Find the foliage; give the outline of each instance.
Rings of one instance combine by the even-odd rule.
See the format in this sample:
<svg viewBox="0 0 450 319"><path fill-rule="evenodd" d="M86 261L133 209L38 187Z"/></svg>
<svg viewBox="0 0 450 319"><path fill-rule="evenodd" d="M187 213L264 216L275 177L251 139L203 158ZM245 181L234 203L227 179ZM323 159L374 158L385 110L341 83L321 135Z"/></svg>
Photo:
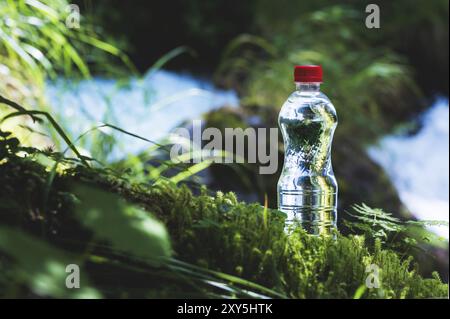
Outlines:
<svg viewBox="0 0 450 319"><path fill-rule="evenodd" d="M409 220L403 221L389 213L384 212L382 209L369 207L365 204L353 206L354 213L348 213L348 215L354 218L353 222L344 221L345 225L355 232L363 233L368 239L377 240L393 249L405 252L409 252L415 249L421 249L421 247L431 244L435 246L440 246L445 247L445 239L438 236L433 233L426 230L425 226L443 226L448 227L448 222L432 220L433 221L422 220L418 221L414 220Z"/></svg>
<svg viewBox="0 0 450 319"><path fill-rule="evenodd" d="M80 15L80 28L72 28L65 23L69 13L69 2L65 0L21 0L0 2L0 14L5 18L0 21L0 72L3 80L0 84L0 93L3 103L13 100L28 106L36 113L48 118L56 130L48 130L48 128L15 116L6 126L27 145L51 146L60 149L62 143L68 144L73 152L79 152L67 141L76 140L80 154L92 156L101 161L106 161L114 148L120 146L117 130L106 130L106 126L91 122L91 118L82 120L89 130L90 140L73 134L73 120L66 117L66 101L61 101L61 105L48 105L45 93L45 87L49 82L62 84L60 90L77 87L80 79L91 80L91 69L104 75L113 76L116 80L116 86L110 94L103 96L108 108L103 119L104 123L117 124L115 120L120 116L111 106L111 101L118 90L124 89L133 81L141 88L146 101L152 90L143 86L144 79L157 71L172 59L184 53L193 53L189 48L181 46L170 51L155 61L145 75L141 77L126 54L114 45L103 40L107 36L100 32L98 27L89 16ZM60 133L63 128L66 134ZM47 112L53 113L50 117ZM15 107L20 112L24 111ZM4 110L0 109L0 115Z"/></svg>
<svg viewBox="0 0 450 319"><path fill-rule="evenodd" d="M73 142L61 126L50 113L43 111L28 110L14 101L7 99L0 95L0 104L4 104L18 111L9 113L0 120L0 124L4 124L4 122L11 118L23 116L28 116L35 122L44 123L43 118L47 119L50 125L61 139L67 144L66 149L61 152L55 152L50 148L49 153L53 152L52 156L55 161L53 168L54 171L57 166L66 160L64 157L69 150L84 166L89 167L89 162L105 168L105 164L93 158L81 154L75 143L90 133L103 128L108 128L128 136L145 141L152 146L138 156L130 156L124 160L113 165L117 171L133 172L135 176L131 177L134 181L154 181L167 178L172 182L177 183L190 178L195 179L195 174L209 166L214 158L214 156L206 160L201 159L201 153L195 152L191 146L189 141L179 139L177 143L185 143L184 148L191 151L186 154L182 154L170 159L167 159L172 141L168 138L160 143L155 142L110 124L105 123L94 127L82 134ZM196 159L200 155L201 161L193 165L181 162L186 155ZM33 153L37 152L46 154L49 152L41 152L33 148Z"/></svg>
<svg viewBox="0 0 450 319"><path fill-rule="evenodd" d="M304 1L281 0L277 2L266 0L258 0L254 9L255 24L258 34L264 36L282 52L287 52L297 43L301 44L309 38L321 43L325 48L325 52L338 46L346 46L335 40L343 35L355 36L367 44L369 50L387 48L402 56L405 63L411 66L412 71L411 78L416 82L426 95L432 98L436 93L448 96L448 23L449 3L445 0L438 0L425 2L418 0L401 0L395 1L381 0L376 3L380 7L381 17L381 29L367 29L364 25L365 18L369 14L364 12L369 3L359 0L349 0L338 3L328 0ZM328 28L328 11L334 7L351 14L341 17L342 25L334 31ZM302 30L309 14L314 14L316 18L315 28L301 38L295 38ZM358 46L349 47L347 54L358 54ZM339 56L336 64L344 56Z"/></svg>
<svg viewBox="0 0 450 319"><path fill-rule="evenodd" d="M70 13L68 0L9 0L0 2L0 69L0 95L23 104L29 105L34 109L45 111L49 110L44 92L46 81L55 80L58 76L63 75L76 79L91 77L90 67L94 65L98 68L103 67L104 71L120 77L121 73L119 66L114 70L107 65L116 65L118 60L128 71L135 72L135 68L127 56L120 50L113 45L102 40L95 27L81 16L80 28L72 28L67 25L66 20ZM19 118L8 127L16 136L20 136L27 145L48 145L50 138L44 128L32 124ZM58 135L51 134L51 143L59 144ZM108 63L115 60L116 64Z"/></svg>
<svg viewBox="0 0 450 319"><path fill-rule="evenodd" d="M230 5L229 1L223 0L209 1L193 0L189 1L173 0L169 2L156 1L134 0L132 6L123 1L105 1L77 0L73 2L80 4L81 12L86 12L95 18L95 23L103 28L106 33L114 34L115 39L120 39L130 48L130 55L141 71L145 71L151 66L151 62L179 44L188 45L197 53L194 59L187 56L172 62L170 67L183 68L189 65L190 70L208 71L215 67L219 60L220 54L227 42L244 30L249 30L253 27L254 8L255 0L249 0L238 4L240 5Z"/></svg>
<svg viewBox="0 0 450 319"><path fill-rule="evenodd" d="M4 186L0 193L1 212L0 245L0 283L4 296L97 297L239 297L348 298L358 297L369 298L414 298L447 296L447 288L436 275L431 279L423 279L416 268L411 268L411 258L403 258L393 251L384 249L380 240L366 244L363 236L347 236L337 235L337 239L309 236L297 227L288 237L284 230L284 214L257 205L238 202L233 193L210 195L204 187L198 196L194 196L186 186L176 187L173 183L160 181L154 184L129 182L126 174L118 174L107 168L94 168L81 165L80 159L66 159L50 151L45 152L20 146L19 140L2 131L1 138L0 181ZM61 287L65 266L69 263L78 264L87 281L79 295ZM381 288L361 291L367 276L366 267L374 262L381 270ZM53 170L55 158L60 160L61 167Z"/></svg>
<svg viewBox="0 0 450 319"><path fill-rule="evenodd" d="M11 134L1 132L1 176L5 186L0 193L1 203L1 217L0 242L2 275L0 280L4 296L27 296L36 295L58 297L135 297L152 296L181 297L249 296L246 290L251 288L255 297L261 293L271 296L279 295L270 290L242 279L190 265L172 258L172 252L165 228L146 211L127 202L115 192L104 192L99 187L107 185L117 191L125 180L113 175L111 171L84 167L78 159L61 158L61 154L41 151L20 146ZM69 264L78 264L87 278L83 285L87 289L76 292L64 289L65 267ZM65 170L53 170L55 158ZM122 280L127 281L126 288L122 289ZM79 166L73 166L74 160Z"/></svg>
<svg viewBox="0 0 450 319"><path fill-rule="evenodd" d="M247 75L242 92L244 106L269 107L276 112L289 94L294 90L291 77L293 66L297 64L321 64L325 71L325 79L323 89L336 106L341 124L336 132L337 138L341 136L350 136L357 131L359 142L368 142L386 132L406 113L410 112L411 103L421 96L413 79L411 69L403 58L385 46L374 47L359 27L363 13L351 7L331 5L316 11L308 11L293 21L290 31L285 33L278 33L272 30L265 38L251 41L252 47L236 39L241 45L232 42L229 49L225 51L223 62L219 70L219 76L232 85L236 76L242 75L242 69ZM268 58L258 58L261 50L269 54ZM384 116L389 112L389 117Z"/></svg>
<svg viewBox="0 0 450 319"><path fill-rule="evenodd" d="M132 69L132 64L123 53L112 45L102 41L90 24L83 25L83 28L71 28L66 25L69 3L64 0L48 0L44 1L32 0L8 1L1 1L0 8L0 13L3 18L0 22L0 31L1 39L0 46L2 71L10 75L10 86L15 87L15 83L20 85L19 89L23 89L24 83L31 83L41 88L47 76L55 78L60 71L68 75L80 74L85 77L90 77L87 58L95 49L103 51L116 56ZM80 23L84 23L83 19Z"/></svg>

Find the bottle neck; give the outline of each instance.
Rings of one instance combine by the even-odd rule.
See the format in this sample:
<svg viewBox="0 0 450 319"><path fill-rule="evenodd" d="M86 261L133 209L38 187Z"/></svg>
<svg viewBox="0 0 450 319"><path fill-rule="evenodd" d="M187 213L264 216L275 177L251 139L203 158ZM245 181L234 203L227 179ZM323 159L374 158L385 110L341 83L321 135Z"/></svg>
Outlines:
<svg viewBox="0 0 450 319"><path fill-rule="evenodd" d="M302 92L320 92L320 82L295 82L296 86L296 90Z"/></svg>

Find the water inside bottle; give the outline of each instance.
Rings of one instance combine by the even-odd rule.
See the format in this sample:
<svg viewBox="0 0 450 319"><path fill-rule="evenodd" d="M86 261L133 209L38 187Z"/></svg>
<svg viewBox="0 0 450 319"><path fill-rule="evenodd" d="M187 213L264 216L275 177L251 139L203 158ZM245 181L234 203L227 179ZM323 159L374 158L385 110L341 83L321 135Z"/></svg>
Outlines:
<svg viewBox="0 0 450 319"><path fill-rule="evenodd" d="M327 97L318 91L318 87L302 91L301 87L290 96L283 106L279 116L279 125L282 131L285 145L285 159L282 173L278 183L278 197L279 209L287 214L286 225L288 226L297 223L309 233L316 235L331 235L336 227L337 185L332 168L330 154L333 134L337 124L337 117L335 109Z"/></svg>

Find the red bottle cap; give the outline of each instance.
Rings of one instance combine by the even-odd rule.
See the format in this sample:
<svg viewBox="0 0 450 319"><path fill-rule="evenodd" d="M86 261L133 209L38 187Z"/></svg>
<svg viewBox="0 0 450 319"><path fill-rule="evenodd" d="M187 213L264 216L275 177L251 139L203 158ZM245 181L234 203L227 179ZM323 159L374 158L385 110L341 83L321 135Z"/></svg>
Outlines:
<svg viewBox="0 0 450 319"><path fill-rule="evenodd" d="M295 66L294 73L294 78L295 82L323 82L322 79L322 67L319 65L303 65L301 66Z"/></svg>

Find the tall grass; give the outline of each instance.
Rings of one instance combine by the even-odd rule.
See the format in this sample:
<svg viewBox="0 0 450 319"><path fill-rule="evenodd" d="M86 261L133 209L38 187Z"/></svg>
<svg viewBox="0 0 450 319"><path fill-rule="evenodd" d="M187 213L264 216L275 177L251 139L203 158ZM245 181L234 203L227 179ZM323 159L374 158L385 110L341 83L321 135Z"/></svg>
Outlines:
<svg viewBox="0 0 450 319"><path fill-rule="evenodd" d="M74 78L87 78L91 76L89 66L93 64L105 65L114 57L124 65L131 70L135 70L133 65L125 54L113 45L102 41L99 34L94 31L94 27L81 16L80 28L71 28L65 23L69 13L69 2L65 0L8 0L0 2L0 65L1 78L0 85L0 94L7 98L42 111L50 111L44 93L46 81L54 79L61 75ZM40 129L28 122L17 120L8 127L30 145L40 144L45 145L58 144L57 135L51 134L52 143L41 135L31 134ZM26 131L20 127L27 127Z"/></svg>
<svg viewBox="0 0 450 319"><path fill-rule="evenodd" d="M78 157L84 165L88 165L87 158L96 158L94 164L108 161L111 153L120 146L125 135L137 136L132 132L119 128L116 119L120 117L111 105L116 93L129 85L132 80L141 90L147 102L152 92L151 88L144 87L144 79L161 69L169 61L184 53L194 54L191 49L184 47L175 48L156 61L143 77L139 74L125 53L113 45L102 40L102 36L95 31L95 26L81 15L80 28L71 28L65 23L68 15L69 2L64 0L20 0L0 2L0 14L3 18L0 22L0 70L2 77L0 85L2 128L13 132L24 144L58 149ZM103 96L107 109L102 123L95 123L90 118L83 119L86 125L93 127L79 136L71 136L73 120L65 115L65 101L61 100L59 105L49 105L45 95L45 88L49 81L55 81L61 77L67 79L67 90L74 89L78 80L91 80L90 66L95 66L96 70L103 70L105 75L114 75L117 80L114 90L109 94ZM192 168L171 165L165 160L151 167L145 163L153 159L155 153L149 144L152 155L147 152L147 158L140 157L144 162L136 161L139 157L133 155L125 162L136 164L133 168L142 172L141 179L162 177L162 173L169 168L179 172L173 180L180 181L190 177L208 166L210 162L204 162ZM110 64L121 65L122 73L111 72ZM6 113L5 104L16 109L15 113ZM41 125L42 119L46 119L50 125ZM27 109L23 108L19 104L27 105ZM149 106L150 117L153 108ZM152 170L150 175L143 173ZM83 101L78 101L80 108Z"/></svg>
<svg viewBox="0 0 450 319"><path fill-rule="evenodd" d="M0 66L9 79L7 83L3 83L1 89L9 91L15 89L20 90L27 83L31 83L41 89L47 78L55 78L59 75L90 77L90 73L88 63L98 63L102 61L89 61L95 50L99 50L115 56L131 69L135 69L125 54L114 46L101 40L98 34L94 31L94 27L86 23L81 15L80 28L71 28L65 23L69 13L69 2L65 0L20 0L16 1L8 0L0 2L0 14L2 18L0 22ZM23 83L17 89L14 84Z"/></svg>

